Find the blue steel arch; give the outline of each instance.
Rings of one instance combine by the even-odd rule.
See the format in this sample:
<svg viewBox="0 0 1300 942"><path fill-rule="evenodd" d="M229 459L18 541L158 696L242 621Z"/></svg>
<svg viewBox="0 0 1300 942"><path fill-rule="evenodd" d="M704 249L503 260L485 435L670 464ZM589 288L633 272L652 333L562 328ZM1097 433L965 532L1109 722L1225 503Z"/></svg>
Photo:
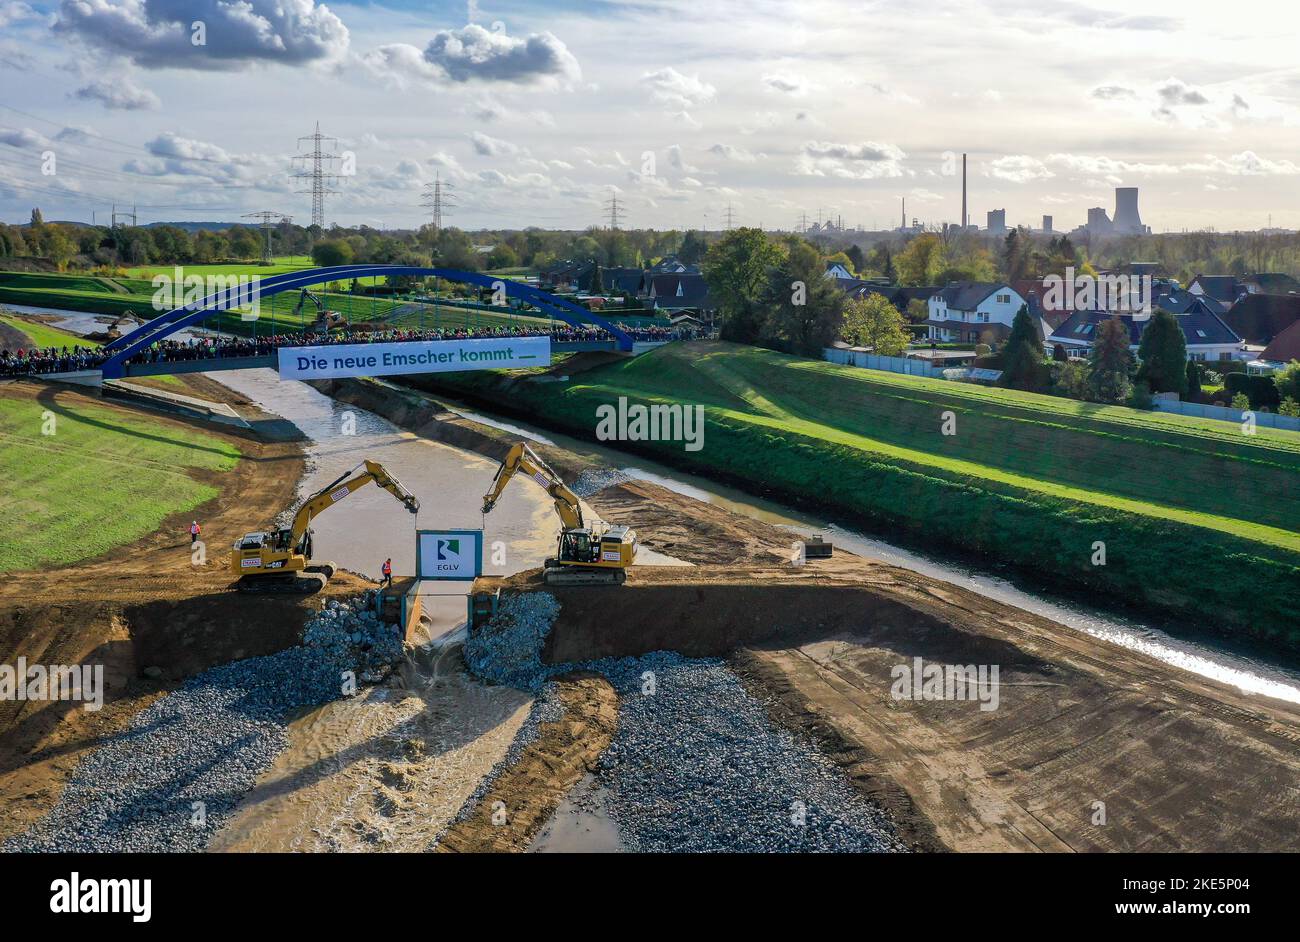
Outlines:
<svg viewBox="0 0 1300 942"><path fill-rule="evenodd" d="M503 285L507 296L526 302L543 312L574 326L595 325L607 331L616 341L620 350L630 352L633 345L632 337L618 326L583 307L522 283L481 273L439 268L380 265L351 265L320 268L281 274L259 281L256 287L258 298L325 282L354 278L384 276L439 277L495 290L498 284ZM104 346L114 355L102 364L103 378L122 378L125 374L125 365L130 358L165 337L203 320L217 312L246 305L252 301L252 285L245 285L218 292L192 305L183 306L164 313Z"/></svg>

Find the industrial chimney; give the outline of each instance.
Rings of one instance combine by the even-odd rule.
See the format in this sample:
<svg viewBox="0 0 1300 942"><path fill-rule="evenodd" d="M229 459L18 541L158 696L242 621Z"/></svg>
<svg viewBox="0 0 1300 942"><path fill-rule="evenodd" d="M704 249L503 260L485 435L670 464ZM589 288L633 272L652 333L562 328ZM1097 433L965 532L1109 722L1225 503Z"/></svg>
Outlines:
<svg viewBox="0 0 1300 942"><path fill-rule="evenodd" d="M1138 187L1116 187L1115 192L1115 211L1113 219L1113 230L1117 233L1143 233L1147 231L1141 220L1138 209Z"/></svg>
<svg viewBox="0 0 1300 942"><path fill-rule="evenodd" d="M967 200L967 155L963 152L962 159L962 191L961 220L960 224L963 231L968 227Z"/></svg>

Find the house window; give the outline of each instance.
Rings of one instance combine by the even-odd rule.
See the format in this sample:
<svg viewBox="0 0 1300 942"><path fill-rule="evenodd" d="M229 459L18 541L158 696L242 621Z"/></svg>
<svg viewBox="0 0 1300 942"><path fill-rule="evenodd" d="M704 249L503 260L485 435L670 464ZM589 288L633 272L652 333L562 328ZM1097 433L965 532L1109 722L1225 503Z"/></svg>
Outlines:
<svg viewBox="0 0 1300 942"><path fill-rule="evenodd" d="M1010 294L998 294L995 299L997 303L1010 303Z"/></svg>

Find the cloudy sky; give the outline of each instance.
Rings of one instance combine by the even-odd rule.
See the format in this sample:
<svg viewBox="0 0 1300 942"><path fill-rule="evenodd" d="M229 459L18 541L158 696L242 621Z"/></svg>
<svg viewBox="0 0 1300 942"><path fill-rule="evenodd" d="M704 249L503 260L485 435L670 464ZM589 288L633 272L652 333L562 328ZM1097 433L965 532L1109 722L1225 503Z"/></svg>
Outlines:
<svg viewBox="0 0 1300 942"><path fill-rule="evenodd" d="M453 185L458 207L446 220L465 227L583 227L607 219L606 204L616 194L627 227L722 227L730 204L735 223L787 229L822 215L869 228L898 225L901 202L924 224L958 220L960 153L968 153L971 220L1004 206L1009 224L1038 224L1045 213L1063 230L1082 222L1091 205L1113 210L1113 186L1140 186L1142 218L1156 230L1260 228L1300 228L1300 43L1300 19L1272 0L1141 0L1110 6L1055 0L698 0L325 3L305 0L0 0L0 220L21 221L39 204L47 219L105 220L111 201L139 204L140 220L227 220L264 208L311 220L290 158L317 121L345 158L326 221L396 227L425 222L420 196L436 174Z"/></svg>

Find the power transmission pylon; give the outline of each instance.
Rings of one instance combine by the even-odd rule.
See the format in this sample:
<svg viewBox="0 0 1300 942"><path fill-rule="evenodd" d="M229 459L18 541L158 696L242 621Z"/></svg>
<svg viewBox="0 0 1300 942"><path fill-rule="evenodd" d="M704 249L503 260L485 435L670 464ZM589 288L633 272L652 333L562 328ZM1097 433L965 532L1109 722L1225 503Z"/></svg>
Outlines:
<svg viewBox="0 0 1300 942"><path fill-rule="evenodd" d="M340 159L340 155L324 151L323 146L326 141L330 142L331 149L337 145L337 140L320 134L318 121L314 133L297 139L300 152L304 141L311 141L311 149L305 153L299 153L292 159L296 162L302 161L302 169L293 174L293 178L309 181L311 189L304 189L297 192L310 192L312 196L312 225L324 228L324 198L328 195L335 195L339 192L330 187L339 179L333 172L333 161Z"/></svg>
<svg viewBox="0 0 1300 942"><path fill-rule="evenodd" d="M425 184L425 192L422 197L422 205L430 210L432 218L432 224L435 232L441 230L443 213L448 213L455 204L455 196L451 191L453 185L440 181L440 172L435 175L435 181L431 184Z"/></svg>
<svg viewBox="0 0 1300 942"><path fill-rule="evenodd" d="M620 208L617 197L619 195L615 189L611 193L611 198L605 202L604 206L609 214L609 228L616 231L619 228L620 216Z"/></svg>
<svg viewBox="0 0 1300 942"><path fill-rule="evenodd" d="M252 213L243 214L241 218L252 218L260 221L260 228L265 232L265 239L262 257L263 263L269 263L272 257L271 248L271 233L276 226L291 222L293 217L273 211L260 211Z"/></svg>
<svg viewBox="0 0 1300 942"><path fill-rule="evenodd" d="M116 209L116 204L114 203L111 210L111 223L110 228L117 228L119 216L123 218L130 218L132 227L137 227L137 214L134 204L130 212L123 211L119 213Z"/></svg>
<svg viewBox="0 0 1300 942"><path fill-rule="evenodd" d="M734 215L732 205L729 201L727 205L725 217L725 226L728 231L734 228Z"/></svg>

